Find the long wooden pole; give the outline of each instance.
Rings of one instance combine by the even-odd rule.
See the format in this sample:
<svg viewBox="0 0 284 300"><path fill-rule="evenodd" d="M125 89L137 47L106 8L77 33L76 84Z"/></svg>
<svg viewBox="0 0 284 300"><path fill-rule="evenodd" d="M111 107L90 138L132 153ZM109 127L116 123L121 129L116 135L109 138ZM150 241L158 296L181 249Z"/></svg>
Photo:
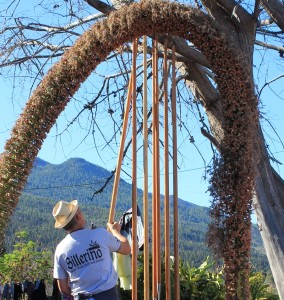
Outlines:
<svg viewBox="0 0 284 300"><path fill-rule="evenodd" d="M155 142L156 148L156 160L155 158L156 166L156 177L155 181L157 185L156 194L156 200L157 198L156 204L157 208L156 209L156 215L157 223L156 221L157 241L157 270L158 288L157 286L158 292L158 299L160 299L161 289L161 233L161 218L160 213L161 215L160 194L160 151L159 142L160 138L159 127L159 93L158 70L158 41L156 36L155 40L155 44L156 52L155 51L156 59L156 68L155 68L157 73L155 77L156 79L155 85L156 93L156 100L155 98L156 106L156 144Z"/></svg>
<svg viewBox="0 0 284 300"><path fill-rule="evenodd" d="M133 43L133 48L132 71L132 86L131 90L132 94L132 300L137 300L137 251L138 253L137 244L137 124L136 101L136 63L137 55L138 41L136 38Z"/></svg>
<svg viewBox="0 0 284 300"><path fill-rule="evenodd" d="M171 300L170 275L170 221L169 192L169 147L168 134L169 130L168 117L168 76L167 53L167 45L165 45L164 50L163 74L164 88L164 174L165 172L164 179L164 215L165 245L165 284L166 300Z"/></svg>
<svg viewBox="0 0 284 300"><path fill-rule="evenodd" d="M118 157L116 170L115 174L114 183L111 201L110 208L108 223L113 223L114 221L115 212L118 189L120 177L121 168L123 157L124 148L128 122L130 106L132 95L131 89L133 78L132 74L131 73L128 87L128 91L126 104L124 112L124 116L123 123L122 132L120 141L120 145Z"/></svg>
<svg viewBox="0 0 284 300"><path fill-rule="evenodd" d="M155 191L155 217L156 247L156 263L157 293L158 299L160 299L161 291L161 230L160 203L160 154L159 141L160 137L159 130L159 96L158 73L158 42L156 36L154 41L155 55L155 74L154 78L155 100L154 98L155 106L155 116L154 114L155 122L155 137L154 135L155 143L155 154L154 158L155 170L155 176L153 179L156 186Z"/></svg>
<svg viewBox="0 0 284 300"><path fill-rule="evenodd" d="M154 42L154 58L155 56L153 71L153 76L154 84L153 88L155 91L155 96L154 100L155 112L153 112L153 115L155 127L155 132L153 132L154 144L155 149L154 154L154 159L155 175L153 179L155 187L155 232L155 263L156 281L157 279L156 286L156 290L158 299L160 299L161 285L161 244L160 225L161 221L160 214L160 160L159 137L159 101L158 78L158 44L156 36Z"/></svg>
<svg viewBox="0 0 284 300"><path fill-rule="evenodd" d="M172 99L171 103L172 109L172 117L173 139L173 181L174 203L174 267L175 275L174 273L175 283L175 299L180 299L180 294L179 273L179 251L178 246L179 248L178 231L179 231L178 226L178 185L177 162L177 137L176 114L176 87L175 64L175 48L173 45L172 52Z"/></svg>
<svg viewBox="0 0 284 300"><path fill-rule="evenodd" d="M152 133L153 152L152 167L153 181L152 204L152 298L156 300L158 296L158 292L157 287L158 287L157 268L157 242L156 221L157 223L156 214L156 208L157 210L156 204L157 200L156 198L157 194L156 192L157 188L156 175L157 177L156 158L156 133L157 129L156 118L156 90L155 85L157 73L156 68L156 62L157 58L155 53L156 51L155 40L153 40L152 47L152 70L153 74L152 83L152 128L153 135Z"/></svg>
<svg viewBox="0 0 284 300"><path fill-rule="evenodd" d="M143 38L143 170L144 168L143 183L143 205L144 227L144 286L144 300L149 300L150 298L149 269L149 220L148 213L149 215L148 196L148 136L147 107L148 107L147 94L147 38L145 35Z"/></svg>

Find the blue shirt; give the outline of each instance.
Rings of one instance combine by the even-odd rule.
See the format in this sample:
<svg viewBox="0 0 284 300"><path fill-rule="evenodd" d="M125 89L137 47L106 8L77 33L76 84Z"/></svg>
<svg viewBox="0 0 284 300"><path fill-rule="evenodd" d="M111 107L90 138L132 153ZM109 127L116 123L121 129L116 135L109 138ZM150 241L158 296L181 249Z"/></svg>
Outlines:
<svg viewBox="0 0 284 300"><path fill-rule="evenodd" d="M58 245L55 252L54 261L54 278L59 279L63 279L70 278L70 284L73 296L75 296L79 293L98 293L113 288L117 282L117 274L113 266L111 253L119 250L121 242L105 229L101 228L93 229L87 229L85 228L68 234Z"/></svg>

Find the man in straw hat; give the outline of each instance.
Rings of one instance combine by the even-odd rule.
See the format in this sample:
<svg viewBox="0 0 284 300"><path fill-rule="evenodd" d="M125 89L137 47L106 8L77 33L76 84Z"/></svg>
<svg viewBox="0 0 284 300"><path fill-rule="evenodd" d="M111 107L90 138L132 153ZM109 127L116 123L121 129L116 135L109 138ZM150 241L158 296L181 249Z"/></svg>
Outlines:
<svg viewBox="0 0 284 300"><path fill-rule="evenodd" d="M60 201L54 206L52 214L55 219L55 228L63 228L67 233L66 237L57 245L54 257L54 278L57 278L59 289L63 295L63 299L73 299L80 300L84 299L95 300L118 300L119 298L116 286L117 280L117 275L112 262L111 253L115 252L126 255L130 254L131 250L128 240L120 234L120 225L116 222L112 224L107 224L108 230L103 228L91 229L85 228L86 221L84 215L78 206L78 201L74 200L70 202Z"/></svg>

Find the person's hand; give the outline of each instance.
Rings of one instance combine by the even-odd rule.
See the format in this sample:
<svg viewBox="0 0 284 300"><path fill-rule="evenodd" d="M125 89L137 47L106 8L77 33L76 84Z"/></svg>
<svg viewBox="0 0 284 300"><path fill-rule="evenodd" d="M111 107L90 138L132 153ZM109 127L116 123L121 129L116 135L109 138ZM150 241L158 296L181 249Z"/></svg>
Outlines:
<svg viewBox="0 0 284 300"><path fill-rule="evenodd" d="M112 233L114 232L118 232L119 233L121 229L121 227L119 223L115 222L113 223L107 223L107 230Z"/></svg>

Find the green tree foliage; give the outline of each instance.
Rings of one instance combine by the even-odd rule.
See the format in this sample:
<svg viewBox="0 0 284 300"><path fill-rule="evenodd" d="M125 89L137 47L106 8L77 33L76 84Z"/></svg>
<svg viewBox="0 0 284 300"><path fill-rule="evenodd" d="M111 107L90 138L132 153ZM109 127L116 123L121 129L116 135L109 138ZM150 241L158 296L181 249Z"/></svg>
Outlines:
<svg viewBox="0 0 284 300"><path fill-rule="evenodd" d="M198 267L193 267L187 262L180 262L179 268L180 284L180 300L220 300L225 299L225 285L223 273L223 267L217 266L215 261L207 257L205 261ZM251 300L278 300L279 298L275 289L272 284L267 282L266 276L259 272L252 272L249 280L251 287ZM137 284L138 289L137 294L137 300L144 300L144 282L143 255L139 255L138 260ZM162 262L161 271L162 278L160 299L166 299L164 282L165 274L164 265ZM121 295L123 300L131 300L132 293L131 290L121 290ZM171 286L172 284L171 292L174 296L174 270L172 265L171 271ZM149 280L150 286L150 295L152 287L151 271ZM151 256L150 258L150 271L151 269Z"/></svg>
<svg viewBox="0 0 284 300"><path fill-rule="evenodd" d="M181 299L188 300L190 299L195 300L205 300L209 299L214 300L220 300L225 299L225 288L222 270L217 268L214 272L215 261L210 261L208 256L205 261L198 267L191 267L189 263L180 263L179 269L180 277L180 283Z"/></svg>
<svg viewBox="0 0 284 300"><path fill-rule="evenodd" d="M51 264L52 260L51 251L39 250L37 244L33 241L27 241L28 233L25 231L15 233L17 242L14 244L14 248L11 253L7 253L0 257L0 272L1 276L0 278L2 282L11 281L17 281L21 282L27 279L33 281L37 279L43 279L48 282L50 282L52 273L51 272L52 268Z"/></svg>
<svg viewBox="0 0 284 300"><path fill-rule="evenodd" d="M250 284L251 288L251 300L278 300L279 298L277 294L275 289L267 280L267 276L266 276L261 272L254 272L256 273L252 273L249 279Z"/></svg>

